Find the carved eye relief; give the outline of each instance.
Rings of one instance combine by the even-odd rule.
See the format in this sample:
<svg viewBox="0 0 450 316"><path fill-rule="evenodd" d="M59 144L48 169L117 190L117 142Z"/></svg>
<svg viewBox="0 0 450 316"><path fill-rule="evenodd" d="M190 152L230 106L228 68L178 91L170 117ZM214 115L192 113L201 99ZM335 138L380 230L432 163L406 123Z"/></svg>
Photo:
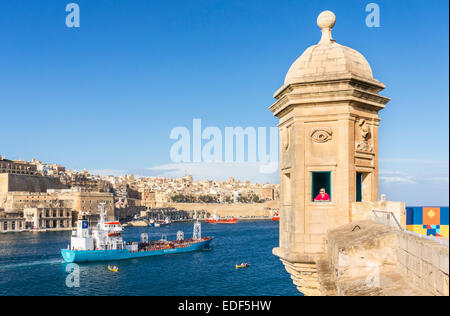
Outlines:
<svg viewBox="0 0 450 316"><path fill-rule="evenodd" d="M318 130L314 130L311 134L312 141L318 143L324 143L332 139L332 131L327 129L316 129Z"/></svg>

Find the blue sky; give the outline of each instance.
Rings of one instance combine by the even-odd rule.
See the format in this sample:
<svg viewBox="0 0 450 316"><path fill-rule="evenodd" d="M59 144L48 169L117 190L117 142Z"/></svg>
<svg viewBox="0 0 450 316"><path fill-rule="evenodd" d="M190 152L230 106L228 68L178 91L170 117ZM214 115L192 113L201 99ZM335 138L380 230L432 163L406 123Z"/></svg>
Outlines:
<svg viewBox="0 0 450 316"><path fill-rule="evenodd" d="M65 7L70 1L33 1L17 0L0 2L0 154L12 159L35 157L43 161L56 162L73 169L97 170L103 173L140 172L145 169L148 175L176 175L188 172L199 178L213 177L220 179L228 175L258 181L277 181L277 173L260 175L255 168L188 165L174 166L168 154L174 141L169 139L170 130L178 125L192 129L193 118L201 118L204 126L216 126L222 129L227 126L276 126L277 122L268 109L273 102L273 94L282 84L288 68L307 47L318 42L321 33L316 24L317 14L326 9L334 11L338 19L332 34L337 42L360 51L370 63L375 77L388 87L381 93L393 99L381 113L380 142L380 193L387 193L388 199L405 201L409 204L448 205L449 82L448 1L374 1L380 6L381 28L369 28L365 25L367 1L358 0L334 1L197 0L131 1L106 0L72 1L80 5L81 28L67 28Z"/></svg>

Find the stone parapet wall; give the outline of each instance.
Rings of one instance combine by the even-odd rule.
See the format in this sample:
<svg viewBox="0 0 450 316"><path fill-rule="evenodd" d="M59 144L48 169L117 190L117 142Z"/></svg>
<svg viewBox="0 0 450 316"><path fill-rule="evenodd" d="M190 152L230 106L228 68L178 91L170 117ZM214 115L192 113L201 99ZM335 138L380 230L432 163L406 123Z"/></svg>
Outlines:
<svg viewBox="0 0 450 316"><path fill-rule="evenodd" d="M329 267L326 276L319 274L321 280L331 280L335 283L337 295L345 296L352 295L403 296L416 295L449 295L448 288L449 247L447 242L409 233L391 225L378 223L371 220L366 220L347 224L330 231L327 239L328 249L327 259Z"/></svg>
<svg viewBox="0 0 450 316"><path fill-rule="evenodd" d="M293 252L289 249L275 248L272 252L280 258L287 271L300 292L308 296L326 295L351 296L449 296L449 251L448 240L427 237L402 230L397 226L377 222L373 220L364 220L343 225L329 231L326 239L327 251L323 256L310 256L303 253Z"/></svg>
<svg viewBox="0 0 450 316"><path fill-rule="evenodd" d="M397 226L395 219L396 219L403 229L406 229L405 221L406 207L404 202L388 201L381 201L367 202L353 202L352 205L351 222L366 220L375 220L375 217L382 219L383 214L379 212L388 212L393 214L395 218L391 218L389 225Z"/></svg>
<svg viewBox="0 0 450 316"><path fill-rule="evenodd" d="M399 234L397 256L398 254L398 265L402 274L411 282L420 288L434 295L445 296L449 296L449 248L448 244L442 243L413 233L401 232Z"/></svg>

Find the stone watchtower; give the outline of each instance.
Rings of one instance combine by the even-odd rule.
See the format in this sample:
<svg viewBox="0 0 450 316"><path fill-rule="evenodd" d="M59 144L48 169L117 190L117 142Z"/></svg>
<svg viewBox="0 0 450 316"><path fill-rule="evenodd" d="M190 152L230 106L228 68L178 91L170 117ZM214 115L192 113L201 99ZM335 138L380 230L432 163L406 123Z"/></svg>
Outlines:
<svg viewBox="0 0 450 316"><path fill-rule="evenodd" d="M386 87L373 77L370 65L360 53L350 48L336 43L331 33L336 21L335 15L329 11L324 11L318 16L317 23L322 31L322 36L319 43L308 48L293 64L287 74L284 85L273 96L278 100L269 108L279 119L280 145L280 174L281 196L280 225L280 246L273 251L275 255L279 256L301 291L309 275L314 274L317 260L325 251L325 238L328 230L352 221L351 203L358 201L369 202L378 200L378 128L380 120L377 113L384 108L389 99L377 94ZM331 199L314 201L323 188ZM304 275L305 278L295 276Z"/></svg>

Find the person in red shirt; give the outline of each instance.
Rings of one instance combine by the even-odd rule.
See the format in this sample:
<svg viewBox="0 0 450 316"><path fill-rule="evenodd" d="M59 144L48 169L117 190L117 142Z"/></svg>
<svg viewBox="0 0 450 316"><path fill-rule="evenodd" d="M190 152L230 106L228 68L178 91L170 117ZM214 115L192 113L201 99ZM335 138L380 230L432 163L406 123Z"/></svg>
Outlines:
<svg viewBox="0 0 450 316"><path fill-rule="evenodd" d="M330 201L331 199L330 197L326 192L325 188L321 188L320 191L320 193L315 197L314 201Z"/></svg>

